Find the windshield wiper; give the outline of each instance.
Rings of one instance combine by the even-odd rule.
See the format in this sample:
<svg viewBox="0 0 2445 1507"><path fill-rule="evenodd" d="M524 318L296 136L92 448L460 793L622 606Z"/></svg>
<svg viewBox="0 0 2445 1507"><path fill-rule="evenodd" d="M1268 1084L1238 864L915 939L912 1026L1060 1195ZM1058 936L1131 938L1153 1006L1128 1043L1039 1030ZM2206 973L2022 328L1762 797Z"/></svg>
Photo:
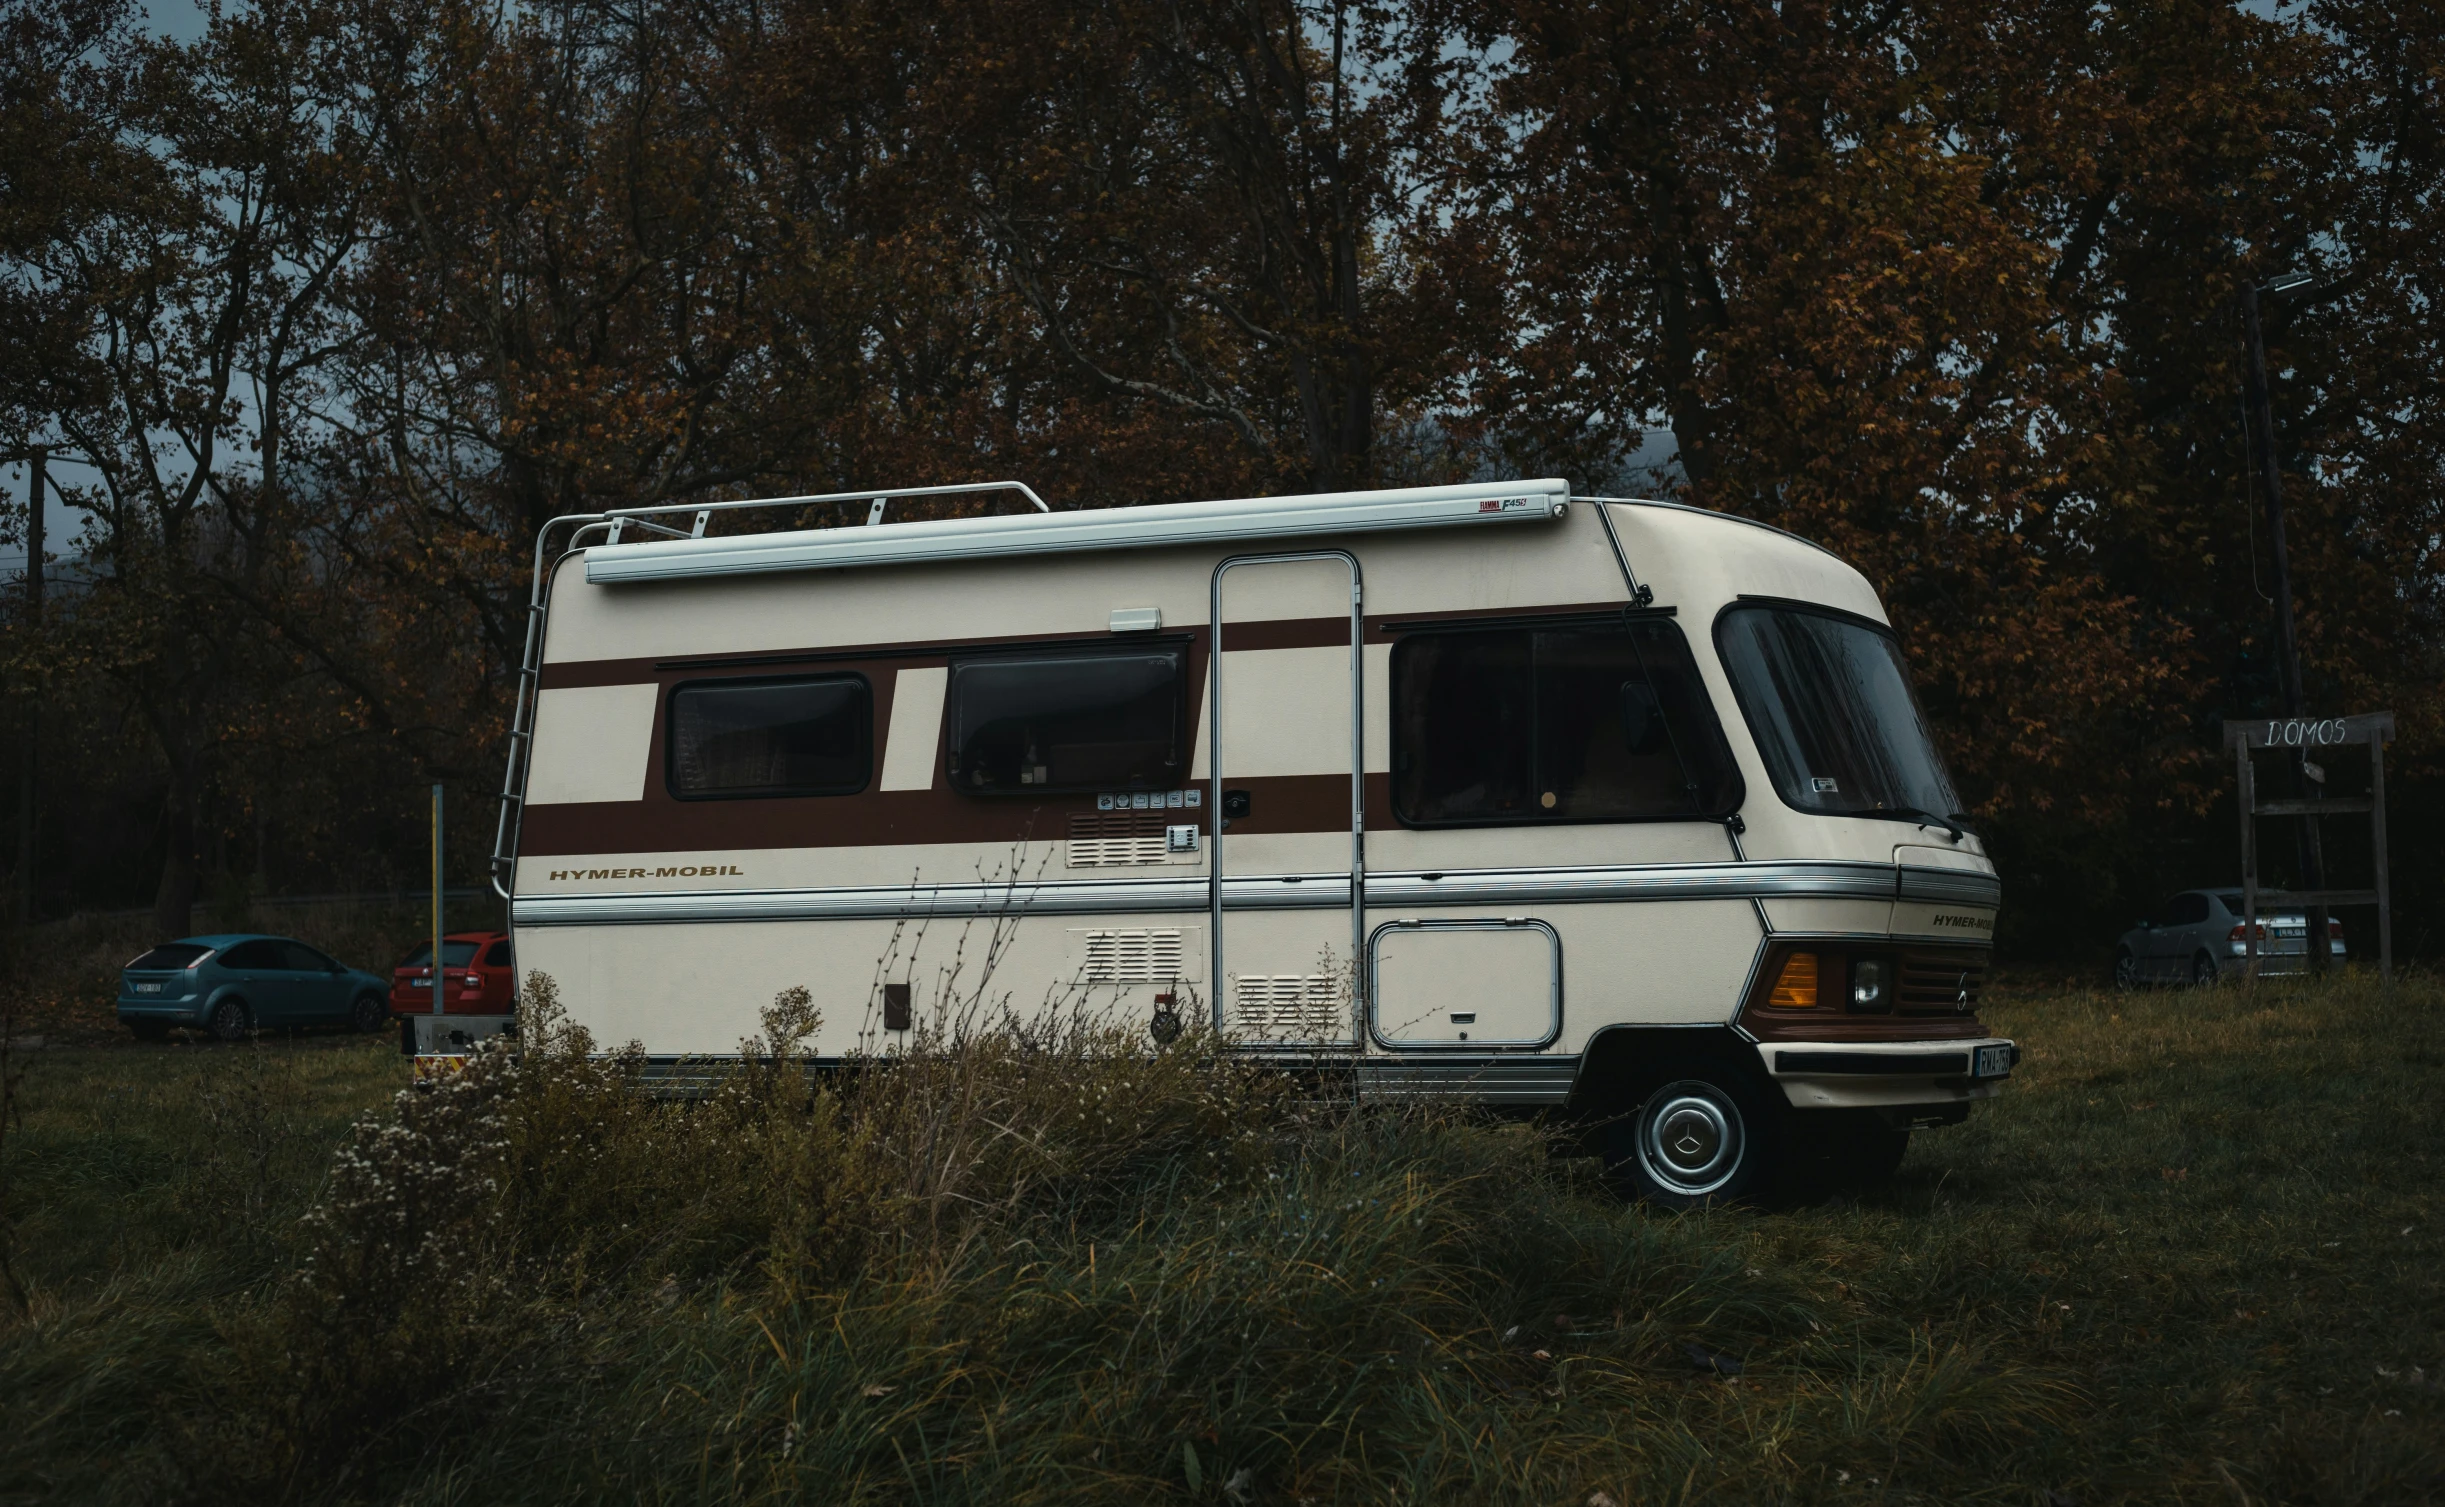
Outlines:
<svg viewBox="0 0 2445 1507"><path fill-rule="evenodd" d="M1962 813L1954 813L1948 816L1913 807L1891 807L1886 809L1891 815L1916 819L1921 830L1931 826L1943 827L1947 832L1949 840L1956 843L1961 841L1967 829L1961 823Z"/></svg>

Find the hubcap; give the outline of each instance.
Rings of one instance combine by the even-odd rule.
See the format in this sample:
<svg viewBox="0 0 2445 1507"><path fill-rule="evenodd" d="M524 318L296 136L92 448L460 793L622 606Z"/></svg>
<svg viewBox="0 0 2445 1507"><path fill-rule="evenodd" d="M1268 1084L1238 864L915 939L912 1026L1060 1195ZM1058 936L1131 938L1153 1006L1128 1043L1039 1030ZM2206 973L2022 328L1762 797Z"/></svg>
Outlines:
<svg viewBox="0 0 2445 1507"><path fill-rule="evenodd" d="M1727 1183L1741 1160L1742 1131L1736 1111L1716 1093L1699 1083L1671 1084L1651 1101L1639 1138L1639 1153L1649 1175L1659 1184L1682 1194L1696 1195L1711 1192Z"/></svg>

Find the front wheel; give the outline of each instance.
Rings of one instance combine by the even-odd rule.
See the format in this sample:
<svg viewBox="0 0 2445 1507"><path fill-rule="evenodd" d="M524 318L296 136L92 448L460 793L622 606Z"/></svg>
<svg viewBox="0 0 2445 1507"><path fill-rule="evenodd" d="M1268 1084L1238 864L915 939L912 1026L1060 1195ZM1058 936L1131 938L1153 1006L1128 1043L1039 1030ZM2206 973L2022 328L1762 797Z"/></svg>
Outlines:
<svg viewBox="0 0 2445 1507"><path fill-rule="evenodd" d="M2114 962L2112 976L2114 987L2120 992L2129 992L2137 988L2141 980L2136 958L2127 948L2117 952Z"/></svg>
<svg viewBox="0 0 2445 1507"><path fill-rule="evenodd" d="M370 1035L384 1031L389 1025L390 1017L387 1003L378 996L366 995L358 998L352 1007L351 1024L356 1033Z"/></svg>
<svg viewBox="0 0 2445 1507"><path fill-rule="evenodd" d="M1631 1191L1653 1203L1680 1209L1734 1201L1758 1189L1767 1179L1779 1138L1779 1121L1759 1088L1734 1069L1711 1063L1678 1065L1632 1115L1614 1125L1608 1138L1613 1168Z"/></svg>

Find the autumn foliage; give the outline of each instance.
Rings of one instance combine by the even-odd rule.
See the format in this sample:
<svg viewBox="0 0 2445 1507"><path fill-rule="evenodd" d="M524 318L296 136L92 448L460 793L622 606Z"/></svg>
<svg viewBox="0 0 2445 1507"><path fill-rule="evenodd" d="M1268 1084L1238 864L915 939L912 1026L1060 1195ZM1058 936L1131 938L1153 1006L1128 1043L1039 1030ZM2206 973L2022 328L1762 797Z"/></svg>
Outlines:
<svg viewBox="0 0 2445 1507"><path fill-rule="evenodd" d="M2435 828L2440 720L2440 85L2445 35L2433 7L2321 0L2266 17L2219 0L2097 6L1409 0L1339 7L1302 0L492 5L283 0L229 6L194 40L163 40L120 0L25 0L0 16L0 445L45 445L85 532L57 546L51 609L8 628L4 688L40 719L48 807L35 883L51 909L151 892L169 930L216 875L345 886L413 870L416 790L444 779L472 812L498 771L532 536L550 516L609 505L1019 476L1064 508L1526 472L1684 497L1812 537L1861 565L1886 597L1972 810L1995 832L2023 941L2071 944L2160 885L2231 877L2216 722L2273 704L2268 568L2241 402L2236 289L2298 266L2316 282L2269 305L2276 426L2310 699L2318 711L2396 710L2397 856L2406 902L2433 891L2413 834ZM1679 463L1655 476L1631 459L1667 430ZM480 817L453 863L473 878Z"/></svg>

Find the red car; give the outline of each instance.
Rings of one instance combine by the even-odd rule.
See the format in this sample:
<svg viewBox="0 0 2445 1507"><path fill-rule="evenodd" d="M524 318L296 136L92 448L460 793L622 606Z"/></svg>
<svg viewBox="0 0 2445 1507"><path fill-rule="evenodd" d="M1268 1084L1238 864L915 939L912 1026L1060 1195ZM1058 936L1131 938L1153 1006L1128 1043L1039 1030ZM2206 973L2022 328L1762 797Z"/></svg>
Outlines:
<svg viewBox="0 0 2445 1507"><path fill-rule="evenodd" d="M500 1015L509 1013L516 990L510 940L505 932L452 933L443 937L444 1014ZM394 1016L429 1015L434 1007L430 942L421 945L395 968L388 1006Z"/></svg>

